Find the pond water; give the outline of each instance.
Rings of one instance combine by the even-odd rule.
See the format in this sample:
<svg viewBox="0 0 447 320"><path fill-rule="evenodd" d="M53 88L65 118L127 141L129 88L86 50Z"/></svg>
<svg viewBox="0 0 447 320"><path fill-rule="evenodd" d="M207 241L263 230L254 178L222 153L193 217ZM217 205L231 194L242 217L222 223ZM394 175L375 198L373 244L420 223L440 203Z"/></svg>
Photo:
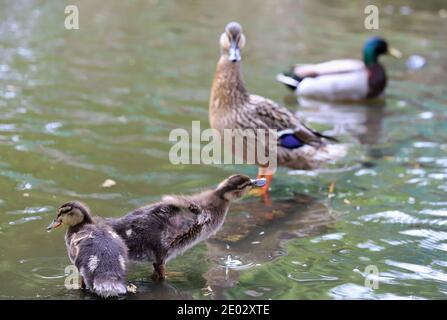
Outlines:
<svg viewBox="0 0 447 320"><path fill-rule="evenodd" d="M257 198L245 198L233 206L220 233L168 264L168 280L161 285L150 281L151 268L144 264L132 264L128 280L139 288L128 299L367 299L376 298L447 299L447 75L446 7L444 1L396 1L392 6L380 1L380 31L364 29L364 3L356 1L261 1L165 1L57 1L7 0L0 3L0 298L80 299L94 297L64 288L64 268L69 264L62 231L44 232L60 203L73 199L85 201L98 216L117 216L158 199L165 193L191 193L215 184L236 171L256 176L257 168L246 166L171 165L168 160L170 130L191 127L192 120L200 120L204 129L208 127L208 97L218 55L218 38L228 20L237 20L243 25L248 42L243 53L244 76L249 90L281 102L319 129L332 131L352 146L348 156L338 164L339 169L314 172L279 170L272 184L271 205L266 206ZM275 80L275 75L293 63L314 62L337 58L359 58L364 40L372 34L380 34L404 53L404 59L382 58L390 79L385 100L349 105L299 101ZM80 31L63 29L65 4L76 4L80 11ZM420 55L428 61L423 68L409 72L404 61L412 55ZM379 270L379 288L365 286L367 267ZM109 189L100 186L108 178L117 182ZM327 192L333 183L333 195Z"/></svg>

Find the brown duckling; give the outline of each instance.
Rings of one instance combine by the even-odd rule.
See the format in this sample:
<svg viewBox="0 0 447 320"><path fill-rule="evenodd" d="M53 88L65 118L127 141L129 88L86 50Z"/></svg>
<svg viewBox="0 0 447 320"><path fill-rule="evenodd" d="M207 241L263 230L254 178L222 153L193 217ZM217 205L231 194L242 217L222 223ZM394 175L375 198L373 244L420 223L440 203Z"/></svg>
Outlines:
<svg viewBox="0 0 447 320"><path fill-rule="evenodd" d="M154 276L159 279L165 279L165 265L169 260L191 248L198 243L212 236L219 230L223 223L231 202L236 199L242 197L255 187L262 187L265 183L265 179L251 179L245 175L233 175L223 181L213 190L205 191L201 193L187 196L179 195L168 195L163 197L161 202L137 209L118 219L110 218L106 220L125 241L129 250L129 257L134 260L142 260L153 262Z"/></svg>
<svg viewBox="0 0 447 320"><path fill-rule="evenodd" d="M241 66L241 50L247 43L240 24L236 22L231 22L226 27L220 38L221 55L217 65L216 71L212 86L209 107L209 115L211 127L217 130L224 137L224 129L249 129L255 132L259 129L267 130L275 130L278 139L277 148L277 165L295 169L307 170L317 168L324 163L333 162L345 155L347 149L341 145L329 144L328 140L336 141L336 139L324 135L310 128L286 108L269 99L248 92L243 81ZM261 163L257 163L259 167L259 173L258 178L267 177L267 182L262 191L266 195L273 173L267 170ZM264 136L259 137L256 132L256 141L260 140Z"/></svg>
<svg viewBox="0 0 447 320"><path fill-rule="evenodd" d="M72 201L64 204L58 209L56 218L53 221L47 228L48 231L58 227L63 224L68 226L65 237L68 255L72 263L78 268L81 278L81 287L88 289L100 296L106 298L125 294L127 290L125 282L126 278L128 256L127 252L127 248L124 242L118 234L100 218L93 218L88 207L80 202Z"/></svg>

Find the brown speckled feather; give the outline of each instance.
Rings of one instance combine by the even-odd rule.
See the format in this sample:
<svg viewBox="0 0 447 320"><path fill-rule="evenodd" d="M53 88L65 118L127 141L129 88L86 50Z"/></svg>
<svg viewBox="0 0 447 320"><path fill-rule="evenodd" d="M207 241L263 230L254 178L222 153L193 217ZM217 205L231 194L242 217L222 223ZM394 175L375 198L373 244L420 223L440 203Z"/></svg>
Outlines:
<svg viewBox="0 0 447 320"><path fill-rule="evenodd" d="M203 224L194 224L185 232L179 234L170 244L171 247L174 247L181 246L190 241L194 239L199 235L203 228Z"/></svg>
<svg viewBox="0 0 447 320"><path fill-rule="evenodd" d="M311 130L303 124L287 109L268 99L255 95L250 95L250 99L249 103L254 106L254 112L251 116L256 119L260 119L268 128L278 130L293 129L296 136L302 141L307 144L317 147L324 145L324 141Z"/></svg>

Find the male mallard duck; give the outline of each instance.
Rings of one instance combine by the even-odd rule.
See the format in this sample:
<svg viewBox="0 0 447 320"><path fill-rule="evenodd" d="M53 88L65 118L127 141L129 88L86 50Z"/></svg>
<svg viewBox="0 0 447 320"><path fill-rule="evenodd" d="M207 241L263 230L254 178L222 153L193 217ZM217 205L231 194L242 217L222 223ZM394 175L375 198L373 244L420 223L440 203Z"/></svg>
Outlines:
<svg viewBox="0 0 447 320"><path fill-rule="evenodd" d="M78 269L81 276L81 287L89 289L98 295L105 298L127 293L125 282L128 256L127 255L127 248L124 242L112 228L99 220L91 217L89 208L85 205L76 201L64 203L58 210L56 218L47 228L48 231L58 227L62 224L68 225L65 240L69 257L71 261Z"/></svg>
<svg viewBox="0 0 447 320"><path fill-rule="evenodd" d="M383 38L375 36L366 41L363 50L363 61L354 59L334 60L317 64L307 64L294 66L289 72L277 75L277 80L295 91L297 95L305 97L328 100L361 100L367 98L372 98L378 96L384 91L387 81L386 73L384 68L378 61L379 56L383 54L389 54L399 58L402 54L397 50L388 46L387 42Z"/></svg>
<svg viewBox="0 0 447 320"><path fill-rule="evenodd" d="M336 160L345 154L345 147L326 144L326 139L335 140L311 129L303 123L287 109L270 100L260 96L251 94L246 90L242 76L241 67L241 56L240 51L244 46L246 41L240 23L232 22L226 26L225 31L220 37L221 56L218 62L211 92L209 108L210 123L212 128L218 130L222 137L225 129L252 129L257 135L257 129L263 129L267 131L270 129L277 130L278 143L277 148L277 164L294 169L313 169L325 162ZM269 186L273 172L268 171L265 166L257 162L260 168L258 177L267 177L267 182L262 191L265 196L268 191ZM263 138L256 135L258 141Z"/></svg>
<svg viewBox="0 0 447 320"><path fill-rule="evenodd" d="M233 175L221 182L216 189L189 196L172 195L164 196L161 202L137 209L118 219L110 218L105 221L124 239L129 249L129 257L134 260L144 260L153 262L154 274L158 279L165 279L165 263L171 259L211 236L219 230L223 223L231 202L247 193L254 187L263 187L265 179L253 180L244 175Z"/></svg>

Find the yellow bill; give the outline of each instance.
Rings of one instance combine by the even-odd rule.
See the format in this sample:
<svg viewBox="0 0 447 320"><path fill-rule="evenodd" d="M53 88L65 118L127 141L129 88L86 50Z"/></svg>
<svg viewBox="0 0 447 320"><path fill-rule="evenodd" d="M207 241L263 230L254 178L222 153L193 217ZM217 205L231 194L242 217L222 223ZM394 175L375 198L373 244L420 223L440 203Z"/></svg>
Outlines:
<svg viewBox="0 0 447 320"><path fill-rule="evenodd" d="M396 58L400 58L402 57L402 53L397 49L390 47L388 50L388 54L389 54L394 57Z"/></svg>

